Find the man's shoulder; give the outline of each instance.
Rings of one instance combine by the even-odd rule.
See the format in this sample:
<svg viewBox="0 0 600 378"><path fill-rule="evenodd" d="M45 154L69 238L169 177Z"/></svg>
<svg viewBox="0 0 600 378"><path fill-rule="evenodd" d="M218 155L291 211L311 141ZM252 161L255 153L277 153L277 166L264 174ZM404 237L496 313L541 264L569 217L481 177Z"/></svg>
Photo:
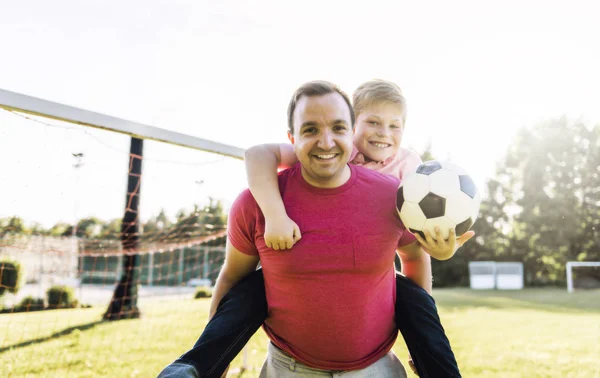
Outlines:
<svg viewBox="0 0 600 378"><path fill-rule="evenodd" d="M246 211L252 208L256 208L258 205L250 190L247 188L240 192L232 204L231 211Z"/></svg>
<svg viewBox="0 0 600 378"><path fill-rule="evenodd" d="M251 208L255 209L260 213L262 213L256 201L249 188L246 188L238 195L236 199L232 208L239 209L247 209ZM280 188L280 192L283 192L287 184L290 180L292 178L299 174L300 174L300 168L299 163L291 167L278 172L278 183Z"/></svg>
<svg viewBox="0 0 600 378"><path fill-rule="evenodd" d="M282 170L278 172L278 182L281 194L283 193L286 187L288 182L294 177L301 175L301 167L300 163L297 163L291 167Z"/></svg>

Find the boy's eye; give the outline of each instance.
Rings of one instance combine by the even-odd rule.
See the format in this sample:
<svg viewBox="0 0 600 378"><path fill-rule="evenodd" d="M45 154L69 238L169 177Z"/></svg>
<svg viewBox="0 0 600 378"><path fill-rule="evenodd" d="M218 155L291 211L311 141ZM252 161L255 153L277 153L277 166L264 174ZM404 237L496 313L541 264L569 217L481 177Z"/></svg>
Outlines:
<svg viewBox="0 0 600 378"><path fill-rule="evenodd" d="M372 125L376 126L380 123L376 121L370 120L371 121L367 121L367 123Z"/></svg>
<svg viewBox="0 0 600 378"><path fill-rule="evenodd" d="M337 125L339 126L335 126L334 129L336 131L346 131L347 129L347 127L343 125Z"/></svg>
<svg viewBox="0 0 600 378"><path fill-rule="evenodd" d="M316 128L312 127L307 128L303 129L303 134L309 134L314 133L316 132Z"/></svg>

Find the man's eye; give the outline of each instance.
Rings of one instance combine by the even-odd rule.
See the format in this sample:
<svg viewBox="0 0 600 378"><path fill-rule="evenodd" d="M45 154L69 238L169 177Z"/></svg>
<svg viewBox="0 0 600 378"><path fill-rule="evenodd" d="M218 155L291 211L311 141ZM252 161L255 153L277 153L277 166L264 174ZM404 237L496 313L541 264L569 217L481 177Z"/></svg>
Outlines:
<svg viewBox="0 0 600 378"><path fill-rule="evenodd" d="M394 124L390 125L391 128L396 129L400 129L401 127L396 125L392 125Z"/></svg>
<svg viewBox="0 0 600 378"><path fill-rule="evenodd" d="M305 128L303 131L304 134L310 134L315 132L316 130L316 128Z"/></svg>
<svg viewBox="0 0 600 378"><path fill-rule="evenodd" d="M338 125L340 126L336 126L335 129L337 131L346 131L347 129L347 127L342 125Z"/></svg>
<svg viewBox="0 0 600 378"><path fill-rule="evenodd" d="M367 121L367 123L375 126L379 125L379 122L375 121Z"/></svg>

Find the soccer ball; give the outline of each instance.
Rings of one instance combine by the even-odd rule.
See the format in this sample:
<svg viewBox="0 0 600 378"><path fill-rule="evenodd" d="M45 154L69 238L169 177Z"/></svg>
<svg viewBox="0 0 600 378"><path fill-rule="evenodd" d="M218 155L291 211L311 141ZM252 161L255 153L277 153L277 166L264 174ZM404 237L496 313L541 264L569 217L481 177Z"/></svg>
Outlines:
<svg viewBox="0 0 600 378"><path fill-rule="evenodd" d="M455 229L456 237L460 236L469 230L474 223L478 215L481 202L481 195L471 177L458 165L445 161L432 160L425 162L418 166L415 172L407 176L397 190L396 208L402 221L407 229L413 234L418 233L424 238L425 236L423 231L428 230L432 237L436 237L435 227L439 226L442 236L447 239L451 228Z"/></svg>

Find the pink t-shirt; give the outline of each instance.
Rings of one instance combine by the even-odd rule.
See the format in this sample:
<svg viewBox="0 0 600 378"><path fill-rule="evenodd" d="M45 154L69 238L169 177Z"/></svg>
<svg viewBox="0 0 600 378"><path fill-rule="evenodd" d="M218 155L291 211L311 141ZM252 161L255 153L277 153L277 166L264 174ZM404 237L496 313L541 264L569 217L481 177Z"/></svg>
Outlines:
<svg viewBox="0 0 600 378"><path fill-rule="evenodd" d="M351 370L363 368L375 362L391 349L398 334L394 320L395 276L393 265L396 247L414 242L414 236L405 230L395 210L396 191L399 179L363 168L351 165L351 178L339 188L325 189L311 186L302 177L300 164L279 173L279 186L288 215L296 221L302 231L302 239L289 251L276 251L266 247L264 240L264 216L248 189L241 193L234 203L229 214L228 237L233 246L244 254L259 255L263 269L269 313L264 329L273 343L302 363L317 368L331 370Z"/></svg>
<svg viewBox="0 0 600 378"><path fill-rule="evenodd" d="M422 163L422 161L418 154L411 150L401 147L398 153L382 162L373 161L367 158L354 147L350 159L350 163L366 167L384 174L388 174L397 177L401 180L408 174L415 171L418 165Z"/></svg>

